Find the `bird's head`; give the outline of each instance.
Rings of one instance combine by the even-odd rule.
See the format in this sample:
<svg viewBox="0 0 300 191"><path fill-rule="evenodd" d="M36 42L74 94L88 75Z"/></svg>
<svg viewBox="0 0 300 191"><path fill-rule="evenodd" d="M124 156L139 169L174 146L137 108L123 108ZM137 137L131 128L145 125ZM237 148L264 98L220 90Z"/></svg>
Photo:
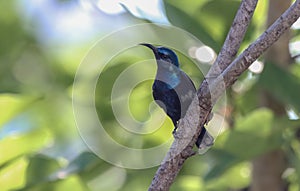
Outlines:
<svg viewBox="0 0 300 191"><path fill-rule="evenodd" d="M150 48L153 52L157 61L162 60L162 61L170 63L176 66L177 67L179 67L179 64L177 54L176 56L175 52L168 48L160 46L158 47L156 47L150 44L144 43L139 44L147 47Z"/></svg>

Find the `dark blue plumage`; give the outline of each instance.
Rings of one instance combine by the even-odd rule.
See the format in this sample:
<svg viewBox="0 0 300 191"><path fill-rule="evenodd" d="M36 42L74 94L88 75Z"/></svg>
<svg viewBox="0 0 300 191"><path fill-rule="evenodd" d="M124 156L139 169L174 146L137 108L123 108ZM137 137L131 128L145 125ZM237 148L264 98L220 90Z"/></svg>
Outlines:
<svg viewBox="0 0 300 191"><path fill-rule="evenodd" d="M179 62L176 54L171 50L165 47L156 47L150 44L143 43L140 45L144 45L152 50L155 56L157 63L157 71L153 86L152 87L153 98L160 107L163 108L166 113L171 119L175 127L174 132L176 131L179 119L183 118L196 93L196 89L192 81L179 67ZM202 128L201 134L200 134L196 143L197 147L199 148L202 146L209 146L213 143L213 139L211 135L207 132L205 128ZM205 135L209 140L202 142Z"/></svg>

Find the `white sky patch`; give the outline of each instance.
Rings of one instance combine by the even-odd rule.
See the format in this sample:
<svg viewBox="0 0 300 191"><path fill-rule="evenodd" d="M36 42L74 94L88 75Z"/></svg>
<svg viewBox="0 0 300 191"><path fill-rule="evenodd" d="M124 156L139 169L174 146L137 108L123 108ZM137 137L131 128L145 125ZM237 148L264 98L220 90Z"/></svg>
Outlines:
<svg viewBox="0 0 300 191"><path fill-rule="evenodd" d="M290 120L299 120L299 117L296 112L292 109L287 109L287 114Z"/></svg>
<svg viewBox="0 0 300 191"><path fill-rule="evenodd" d="M99 34L104 35L114 30L136 23L136 21L122 16L121 13L128 11L135 16L159 24L169 24L167 17L165 15L162 0L91 0L83 0L62 2L50 0L18 0L19 3L16 6L23 20L24 25L28 31L36 34L38 40L47 44L81 42L79 41L90 39L94 36ZM38 23L40 24L32 27L31 23Z"/></svg>
<svg viewBox="0 0 300 191"><path fill-rule="evenodd" d="M21 16L24 21L23 23L26 28L36 34L38 40L44 43L52 44L56 42L62 43L78 41L87 39L91 36L97 32L94 31L95 25L95 19L89 15L89 13L84 9L89 5L84 3L85 7L81 6L83 2L61 2L50 0L19 0L17 7ZM29 23L39 23L39 25L32 25Z"/></svg>
<svg viewBox="0 0 300 191"><path fill-rule="evenodd" d="M113 14L121 13L124 12L124 7L134 16L139 18L148 20L155 23L165 24L169 24L169 22L165 14L162 0L150 0L152 1L146 0L98 0L97 3L98 8L102 11L106 13Z"/></svg>
<svg viewBox="0 0 300 191"><path fill-rule="evenodd" d="M296 42L289 43L289 48L292 55L292 56L300 54L300 41L296 41Z"/></svg>
<svg viewBox="0 0 300 191"><path fill-rule="evenodd" d="M68 17L65 16L65 13L62 12L58 13L60 19L57 19L56 25L57 29L59 29L62 31L66 31L71 32L68 34L72 34L72 32L74 29L82 31L82 32L90 30L92 26L92 21L88 14L79 10L73 10L75 11L71 11L68 13Z"/></svg>
<svg viewBox="0 0 300 191"><path fill-rule="evenodd" d="M189 48L188 53L190 57L195 58L196 58L196 53L197 47L193 46Z"/></svg>
<svg viewBox="0 0 300 191"><path fill-rule="evenodd" d="M300 18L298 18L298 20L292 25L292 29L300 29Z"/></svg>
<svg viewBox="0 0 300 191"><path fill-rule="evenodd" d="M264 65L261 61L257 61L257 59L255 62L250 65L249 70L254 73L258 74L262 72L264 67Z"/></svg>
<svg viewBox="0 0 300 191"><path fill-rule="evenodd" d="M117 14L125 12L125 10L121 5L119 0L98 0L97 3L97 7L102 11L105 13L110 14Z"/></svg>
<svg viewBox="0 0 300 191"><path fill-rule="evenodd" d="M93 11L94 9L94 7L92 3L88 0L79 0L80 5L82 6L84 10L89 11Z"/></svg>
<svg viewBox="0 0 300 191"><path fill-rule="evenodd" d="M242 93L244 89L244 86L242 82L238 81L236 81L232 86L233 91L235 91L237 93Z"/></svg>
<svg viewBox="0 0 300 191"><path fill-rule="evenodd" d="M198 48L197 48L195 52L195 55L196 59L200 61L200 62L204 62L208 63L213 62L216 56L215 52L209 47L207 46L202 46Z"/></svg>

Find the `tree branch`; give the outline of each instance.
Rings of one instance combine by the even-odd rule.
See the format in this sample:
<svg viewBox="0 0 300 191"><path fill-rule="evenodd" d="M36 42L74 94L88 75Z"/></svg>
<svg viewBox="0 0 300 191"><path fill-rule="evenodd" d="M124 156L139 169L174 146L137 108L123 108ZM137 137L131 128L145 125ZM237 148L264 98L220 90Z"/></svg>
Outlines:
<svg viewBox="0 0 300 191"><path fill-rule="evenodd" d="M231 63L229 67L225 69L222 73L222 77L223 77L226 83L226 87L231 86L244 71L257 59L275 42L279 39L281 35L291 27L294 22L299 18L300 14L300 0L296 0L294 4L279 17L262 35Z"/></svg>
<svg viewBox="0 0 300 191"><path fill-rule="evenodd" d="M221 74L216 78L207 78L201 85L197 93L197 98L194 99L185 116L180 122L175 139L171 147L162 163L156 173L148 190L168 190L182 167L186 159L195 154L193 147L208 116L213 106L219 97L224 93L225 89L231 86L238 78L258 57L262 55L265 50L278 40L281 35L300 17L300 0L296 0L294 4L278 19L274 23L272 26L253 43L229 65L228 60L232 59L234 56L235 49L238 49L240 44L241 40L235 40L232 42L233 39L226 40L225 44L228 43L228 47L232 47L231 43L238 45L236 48L229 51L224 48L223 47L221 52L224 51L224 56L219 55L219 62L215 62L214 65L219 65ZM242 14L252 14L253 11L249 12L245 12ZM242 39L244 35L235 35ZM242 4L240 8L242 10ZM226 54L232 54L229 56Z"/></svg>
<svg viewBox="0 0 300 191"><path fill-rule="evenodd" d="M243 39L251 20L258 1L259 0L243 0L237 12L231 27L227 35L226 39L220 52L217 57L216 61L215 62L210 69L207 75L207 78L219 76L221 72L225 70L232 61L236 55L240 47L240 45Z"/></svg>

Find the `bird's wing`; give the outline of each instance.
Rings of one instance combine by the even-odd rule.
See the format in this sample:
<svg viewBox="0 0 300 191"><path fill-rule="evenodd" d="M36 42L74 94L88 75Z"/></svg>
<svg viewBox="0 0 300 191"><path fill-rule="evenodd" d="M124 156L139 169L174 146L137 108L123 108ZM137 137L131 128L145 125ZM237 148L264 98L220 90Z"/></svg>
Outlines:
<svg viewBox="0 0 300 191"><path fill-rule="evenodd" d="M196 89L194 84L190 77L185 73L186 72L181 71L181 77L182 79L181 80L187 83L189 84L186 84L187 88L187 89L191 89L192 91L196 92Z"/></svg>
<svg viewBox="0 0 300 191"><path fill-rule="evenodd" d="M153 97L156 102L160 107L164 109L164 110L171 119L172 119L173 123L175 123L181 118L181 114L180 101L178 95L177 95L175 90L173 89L164 88L164 86L168 86L163 82L159 81L156 81L153 86Z"/></svg>
<svg viewBox="0 0 300 191"><path fill-rule="evenodd" d="M174 88L178 96L179 94L179 98L181 107L182 117L184 116L195 95L196 93L196 89L191 79L182 71L181 70L180 79L180 83Z"/></svg>

